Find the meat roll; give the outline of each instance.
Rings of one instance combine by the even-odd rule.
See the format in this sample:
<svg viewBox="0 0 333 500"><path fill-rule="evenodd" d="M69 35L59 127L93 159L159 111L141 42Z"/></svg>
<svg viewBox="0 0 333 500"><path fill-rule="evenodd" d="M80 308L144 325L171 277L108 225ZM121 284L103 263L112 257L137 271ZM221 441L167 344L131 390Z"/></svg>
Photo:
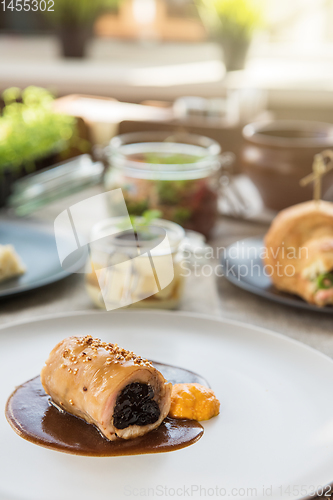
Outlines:
<svg viewBox="0 0 333 500"><path fill-rule="evenodd" d="M60 408L96 426L107 439L112 440L119 438L130 439L141 436L158 427L167 415L170 409L172 384L167 382L159 371L154 368L150 362L114 344L103 342L90 336L84 337L70 337L62 341L52 350L41 373L41 381L46 393L50 395L54 403Z"/></svg>

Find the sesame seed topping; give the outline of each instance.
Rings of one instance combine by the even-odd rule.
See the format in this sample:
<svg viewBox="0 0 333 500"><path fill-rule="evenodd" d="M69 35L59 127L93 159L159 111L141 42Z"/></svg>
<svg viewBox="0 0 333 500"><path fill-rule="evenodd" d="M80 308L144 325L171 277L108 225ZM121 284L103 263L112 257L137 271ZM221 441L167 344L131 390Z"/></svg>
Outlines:
<svg viewBox="0 0 333 500"><path fill-rule="evenodd" d="M84 348L86 347L90 349L95 353L97 353L98 349L102 349L106 351L110 356L106 358L105 364L108 365L113 364L111 363L117 364L120 362L128 361L132 361L135 365L146 366L152 366L149 361L138 356L131 351L119 347L117 343L113 344L104 342L97 338L93 338L91 335L84 337L79 337L76 339L76 343ZM80 356L83 362L87 361L92 361L93 358L97 357L97 355L89 356L88 357L87 352L83 351Z"/></svg>

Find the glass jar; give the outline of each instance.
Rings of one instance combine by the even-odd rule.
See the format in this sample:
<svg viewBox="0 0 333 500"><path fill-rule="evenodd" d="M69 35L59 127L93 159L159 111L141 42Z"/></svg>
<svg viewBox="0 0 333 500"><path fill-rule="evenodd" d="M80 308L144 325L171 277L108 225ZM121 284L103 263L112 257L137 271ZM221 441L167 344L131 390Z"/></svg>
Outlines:
<svg viewBox="0 0 333 500"><path fill-rule="evenodd" d="M220 145L213 140L203 136L187 134L179 134L171 135L165 132L144 132L121 135L113 138L106 152L109 164L105 177L105 185L108 190L121 188L130 215L142 215L146 210L155 209L161 211L163 218L179 224L185 228L199 232L208 237L215 223L218 213L218 200L219 172L223 163L230 160L230 156L220 155L221 151Z"/></svg>
<svg viewBox="0 0 333 500"><path fill-rule="evenodd" d="M87 266L85 279L87 292L95 305L100 308L110 310L127 306L145 308L152 308L173 309L177 307L182 297L184 281L184 274L182 268L183 251L180 247L184 240L185 233L182 227L169 221L158 219L154 220L150 225L145 225L142 217L135 218L135 230L122 230L127 225L124 217L116 217L97 224L92 231L90 247L90 262Z"/></svg>

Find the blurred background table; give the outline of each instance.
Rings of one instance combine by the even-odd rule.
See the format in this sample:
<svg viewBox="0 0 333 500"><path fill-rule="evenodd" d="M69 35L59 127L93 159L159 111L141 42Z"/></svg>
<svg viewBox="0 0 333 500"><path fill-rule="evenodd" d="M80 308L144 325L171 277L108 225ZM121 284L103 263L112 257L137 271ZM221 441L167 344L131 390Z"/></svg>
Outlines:
<svg viewBox="0 0 333 500"><path fill-rule="evenodd" d="M307 344L333 357L332 316L287 307L267 301L235 287L224 278L216 278L214 272L208 277L201 275L187 277L186 288L180 310L216 316L220 316L270 329L276 332L281 333ZM95 309L85 291L83 274L76 274L62 281L14 298L4 300L0 304L0 324L4 325L14 321L21 321L34 319L39 316L89 310ZM267 230L268 224L237 220L226 217L221 217L210 242L213 248L225 247L238 240L248 237L263 235ZM64 203L57 202L35 214L34 219L52 226L55 218L64 208ZM101 188L97 186L66 199L66 206L98 193ZM219 263L216 259L209 262L213 268ZM86 224L86 217L82 215L82 229ZM113 320L110 312L110 322Z"/></svg>

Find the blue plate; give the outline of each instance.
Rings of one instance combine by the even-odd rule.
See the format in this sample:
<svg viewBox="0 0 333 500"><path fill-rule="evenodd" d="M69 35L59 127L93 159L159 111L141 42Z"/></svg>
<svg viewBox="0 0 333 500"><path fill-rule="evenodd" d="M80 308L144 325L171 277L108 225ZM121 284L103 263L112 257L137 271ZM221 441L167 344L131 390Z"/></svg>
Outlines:
<svg viewBox="0 0 333 500"><path fill-rule="evenodd" d="M0 244L10 244L14 246L15 250L19 255L27 270L25 274L15 278L0 282L0 299L32 290L55 282L63 279L82 268L85 262L85 258L80 259L70 270L63 270L59 260L53 228L43 226L27 221L0 221Z"/></svg>
<svg viewBox="0 0 333 500"><path fill-rule="evenodd" d="M306 302L298 296L282 292L276 289L268 276L264 274L264 269L261 255L265 247L263 238L249 238L237 242L231 245L227 248L222 260L225 277L233 284L240 288L264 298L270 300L286 305L327 314L333 314L333 306L327 306L322 308Z"/></svg>

